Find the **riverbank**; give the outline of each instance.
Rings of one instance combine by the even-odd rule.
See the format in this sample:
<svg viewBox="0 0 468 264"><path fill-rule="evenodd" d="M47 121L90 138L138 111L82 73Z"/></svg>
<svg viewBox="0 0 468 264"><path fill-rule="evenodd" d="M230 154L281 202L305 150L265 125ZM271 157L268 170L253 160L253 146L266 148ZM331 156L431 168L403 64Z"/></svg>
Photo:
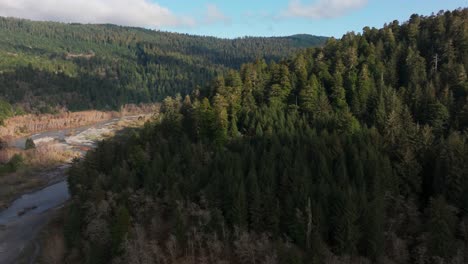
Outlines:
<svg viewBox="0 0 468 264"><path fill-rule="evenodd" d="M48 220L37 235L36 238L28 243L19 257L15 260L16 264L45 264L62 263L65 256L66 248L66 244L64 232L64 219L69 208L67 202L63 206L51 210L50 215Z"/></svg>
<svg viewBox="0 0 468 264"><path fill-rule="evenodd" d="M27 150L21 149L21 145L24 147L25 138L19 138L10 142L11 147L0 150L0 161L4 164L8 162L16 155L21 157L21 162L13 172L7 173L0 173L0 210L8 207L11 202L23 194L35 191L51 184L56 181L56 173L58 169L71 162L73 158L78 158L85 154L87 150L92 149L95 143L106 138L113 136L115 132L125 128L142 126L153 114L146 114L115 119L90 126L80 128L50 131L37 134L33 137L36 148Z"/></svg>
<svg viewBox="0 0 468 264"><path fill-rule="evenodd" d="M65 164L70 163L72 159L82 156L88 150L93 147L95 143L108 137L113 136L115 132L124 128L141 126L145 122L152 117L153 114L144 114L135 116L129 116L74 129L69 129L50 131L36 134L32 137L36 145L35 149L23 150L26 138L18 138L9 142L10 146L0 150L0 162L7 165L0 165L8 167L8 162L12 160L15 156L21 156L21 161L17 168L11 172L0 172L0 210L5 208L16 198L25 193L34 191L50 184L54 181L54 171Z"/></svg>
<svg viewBox="0 0 468 264"><path fill-rule="evenodd" d="M158 113L159 109L159 104L144 104L140 105L128 105L123 107L118 111L101 111L93 110L74 112L63 112L56 114L46 114L34 115L32 114L12 117L5 120L3 126L0 126L0 137L7 142L20 137L24 137L47 131L75 128L94 124L105 121L111 120L115 118L119 118L137 115L145 115L151 113Z"/></svg>
<svg viewBox="0 0 468 264"><path fill-rule="evenodd" d="M69 196L66 180L67 174L67 164L71 162L71 156L49 167L45 166L42 170L31 170L24 174L12 174L0 176L0 194L2 187L6 188L3 197L0 195L0 201L6 209L0 211L0 263L18 263L18 256L23 256L27 261L32 256L39 256L44 248L39 244L43 242L35 242L37 236L45 227L59 207L67 201ZM43 158L39 151L42 147L46 149L54 145L54 149L45 152L55 156L57 149L77 154L81 156L94 147L98 141L114 135L123 129L142 126L146 121L152 118L153 114L146 114L115 119L92 126L70 130L59 130L37 134L33 138L37 149L23 150L17 147L12 148L18 153L26 157L26 163L38 157ZM25 138L20 138L16 141L23 142ZM13 145L19 145L18 142L13 142ZM46 160L38 160L40 164Z"/></svg>
<svg viewBox="0 0 468 264"><path fill-rule="evenodd" d="M22 255L26 257L31 253L29 249L39 233L47 224L53 215L54 210L64 204L69 198L67 183L63 180L38 191L27 195L23 195L20 199L16 200L8 209L0 212L0 263L18 263L18 257ZM34 254L29 255L34 257Z"/></svg>
<svg viewBox="0 0 468 264"><path fill-rule="evenodd" d="M0 177L0 212L10 206L12 202L23 196L40 190L58 182L66 179L66 171L70 165L67 164L62 164L41 170L32 170L27 173L16 173Z"/></svg>

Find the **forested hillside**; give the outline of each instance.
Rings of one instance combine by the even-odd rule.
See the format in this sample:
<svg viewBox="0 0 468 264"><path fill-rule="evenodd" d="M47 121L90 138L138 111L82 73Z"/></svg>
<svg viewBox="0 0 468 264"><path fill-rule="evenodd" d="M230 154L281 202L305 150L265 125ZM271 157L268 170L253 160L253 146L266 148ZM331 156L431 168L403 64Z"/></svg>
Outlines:
<svg viewBox="0 0 468 264"><path fill-rule="evenodd" d="M425 17L414 15L406 23L395 21L379 29L364 28L363 33L347 33L341 40L330 39L324 47L308 49L278 63L261 60L242 66L240 71L230 71L185 98L178 96L164 100L160 119L128 134L102 143L81 162L76 162L70 171L69 183L73 197L64 228L69 262L105 263L468 263L468 148L467 141L468 113L468 8Z"/></svg>
<svg viewBox="0 0 468 264"><path fill-rule="evenodd" d="M232 40L172 33L110 25L91 25L38 22L8 18L0 18L0 93L7 102L27 111L50 112L58 108L67 108L72 110L93 109L116 109L123 104L147 102L160 100L169 95L190 93L196 85L205 85L208 81L230 69L239 69L241 64L261 58L276 60L286 57L299 49L323 44L326 38L306 35L272 38L241 38Z"/></svg>

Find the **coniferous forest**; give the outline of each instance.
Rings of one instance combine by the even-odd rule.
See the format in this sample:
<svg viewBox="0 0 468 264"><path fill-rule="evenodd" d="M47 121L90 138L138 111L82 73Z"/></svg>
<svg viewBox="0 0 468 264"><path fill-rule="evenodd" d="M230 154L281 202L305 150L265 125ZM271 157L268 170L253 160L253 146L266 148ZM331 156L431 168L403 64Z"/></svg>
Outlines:
<svg viewBox="0 0 468 264"><path fill-rule="evenodd" d="M188 94L199 85L203 86L216 76L224 74L228 69L239 69L241 65L259 58L264 58L268 61L287 57L299 49L323 44L326 38L307 35L296 35L288 37L275 37L271 38L249 37L230 40L211 37L198 36L111 25L68 24L52 22L38 22L20 19L0 17L0 92L2 96L0 103L10 103L13 112L20 114L24 112L48 113L58 109L80 110L87 109L114 110L125 104L155 102L177 93ZM0 116L12 116L0 108Z"/></svg>
<svg viewBox="0 0 468 264"><path fill-rule="evenodd" d="M84 159L76 162L70 170L69 184L73 199L66 215L64 229L68 251L68 262L103 263L415 263L468 263L468 146L467 139L468 117L468 9L459 9L428 16L412 15L407 22L392 21L380 29L365 27L361 33L349 32L340 39L329 39L324 46L299 51L280 61L267 62L261 58L242 65L238 71L229 70L184 96L178 95L164 99L160 115L144 127L103 142ZM142 44L140 51L154 51L158 48ZM140 63L150 63L142 58Z"/></svg>

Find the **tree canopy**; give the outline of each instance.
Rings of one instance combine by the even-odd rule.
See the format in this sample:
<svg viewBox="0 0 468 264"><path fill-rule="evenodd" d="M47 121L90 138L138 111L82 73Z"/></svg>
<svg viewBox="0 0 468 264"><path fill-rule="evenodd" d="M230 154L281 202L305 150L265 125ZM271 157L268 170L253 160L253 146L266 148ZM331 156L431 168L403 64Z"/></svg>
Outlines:
<svg viewBox="0 0 468 264"><path fill-rule="evenodd" d="M19 103L26 110L32 112L50 112L58 108L66 108L71 110L94 109L117 109L121 106L130 103L142 103L160 101L169 95L173 96L177 93L190 94L198 85L205 86L210 80L257 58L264 58L269 61L284 58L300 49L324 44L326 38L307 35L269 38L249 37L234 39L222 39L110 25L94 25L68 24L49 22L37 22L26 20L0 17L0 93L3 99L14 105Z"/></svg>
<svg viewBox="0 0 468 264"><path fill-rule="evenodd" d="M331 39L324 46L299 52L288 59L270 63L260 60L224 74L187 96L176 96L164 100L160 117L144 127L104 142L71 168L69 181L73 199L71 210L75 228L68 235L79 240L72 246L80 250L90 264L112 259L116 263L126 263L132 260L147 263L189 261L204 263L351 263L463 263L468 260L466 227L468 223L468 165L467 126L468 8L426 16L413 15L406 23L393 22L379 29L365 27L362 34L348 33L339 40ZM107 244L122 250L105 251Z"/></svg>

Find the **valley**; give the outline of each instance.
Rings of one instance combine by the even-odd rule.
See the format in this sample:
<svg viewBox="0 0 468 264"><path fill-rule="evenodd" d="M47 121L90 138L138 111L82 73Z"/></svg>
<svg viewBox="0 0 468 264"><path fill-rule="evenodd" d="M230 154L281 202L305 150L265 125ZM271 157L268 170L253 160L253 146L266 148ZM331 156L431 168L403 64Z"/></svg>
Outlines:
<svg viewBox="0 0 468 264"><path fill-rule="evenodd" d="M205 3L185 1L121 0L54 1L30 0L0 2L0 263L71 264L433 264L468 264L468 8L464 1L402 1L322 0L250 2L248 9L238 2ZM299 32L326 32L329 38ZM36 19L1 17L6 13ZM254 32L254 37L242 37L243 32ZM173 27L176 32L162 31Z"/></svg>
<svg viewBox="0 0 468 264"><path fill-rule="evenodd" d="M82 158L89 149L93 149L99 141L111 136L123 129L140 126L152 117L153 113L116 118L85 126L44 132L35 134L31 137L35 143L37 148L48 146L50 151L68 151L74 154L68 159L44 169L29 171L24 177L24 183L19 184L19 179L9 181L8 177L17 177L17 175L3 175L0 180L0 203L2 208L0 212L0 257L0 263L7 263L14 262L29 247L34 247L35 239L40 230L47 224L55 210L64 204L70 197L68 190L67 173L73 158ZM17 138L9 142L10 147L24 149L26 138ZM16 200L10 201L16 196Z"/></svg>
<svg viewBox="0 0 468 264"><path fill-rule="evenodd" d="M158 113L159 105L129 106L118 112L85 111L71 113L17 116L6 120L4 125L0 127L0 138L3 145L0 151L0 161L5 165L1 165L0 190L0 208L5 207L11 198L15 197L20 193L42 186L51 180L48 176L50 170L54 168L81 156L89 149L94 146L94 142L98 141L113 135L115 131L138 124L142 124ZM28 140L32 140L34 147L26 150ZM16 164L11 163L16 158Z"/></svg>

